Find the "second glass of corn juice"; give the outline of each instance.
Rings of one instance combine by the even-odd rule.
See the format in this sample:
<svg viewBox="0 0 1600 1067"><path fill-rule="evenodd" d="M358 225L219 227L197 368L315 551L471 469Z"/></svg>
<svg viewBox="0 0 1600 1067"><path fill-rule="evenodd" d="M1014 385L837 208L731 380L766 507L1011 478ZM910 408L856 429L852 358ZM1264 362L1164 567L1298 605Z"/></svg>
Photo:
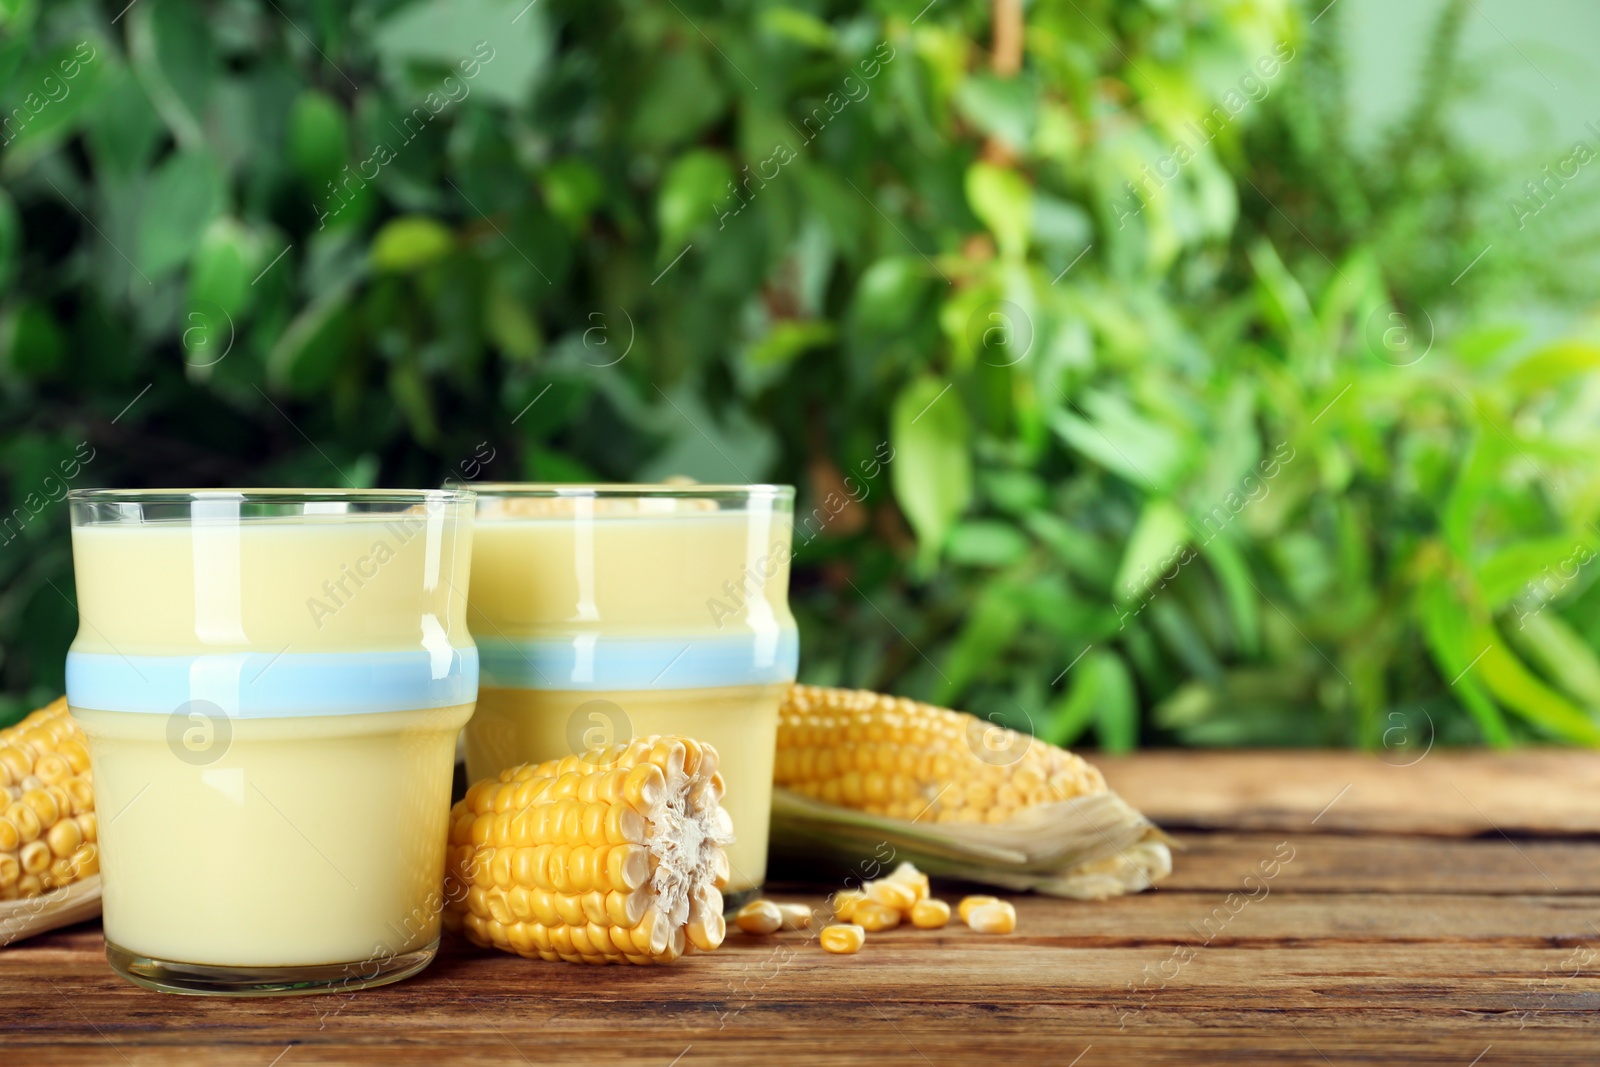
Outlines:
<svg viewBox="0 0 1600 1067"><path fill-rule="evenodd" d="M171 992L257 994L350 990L397 980L426 967L439 943L442 875L456 737L473 712L478 659L465 623L472 523L472 494L446 491L325 492L260 490L144 491L83 490L70 494L80 627L67 662L67 703L88 738L97 811L107 956L115 970L140 985Z"/></svg>
<svg viewBox="0 0 1600 1067"><path fill-rule="evenodd" d="M468 777L474 782L521 763L562 757L632 737L677 733L716 746L736 841L727 849L732 876L724 894L730 908L755 895L765 876L778 707L795 674L799 644L787 600L794 489L786 486L529 485L479 484L469 619L484 665L477 712L465 732Z"/></svg>

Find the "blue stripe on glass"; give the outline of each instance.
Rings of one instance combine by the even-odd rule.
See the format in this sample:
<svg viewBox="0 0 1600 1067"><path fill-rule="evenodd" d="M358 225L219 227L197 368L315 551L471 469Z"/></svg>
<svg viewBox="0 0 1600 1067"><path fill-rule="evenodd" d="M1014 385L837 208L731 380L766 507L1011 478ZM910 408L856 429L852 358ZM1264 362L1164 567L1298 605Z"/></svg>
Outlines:
<svg viewBox="0 0 1600 1067"><path fill-rule="evenodd" d="M234 718L265 718L357 714L456 706L476 701L479 666L477 649L443 646L437 649L340 653L248 652L179 656L128 656L70 651L65 665L68 704L78 708L167 715L189 701L210 701Z"/></svg>
<svg viewBox="0 0 1600 1067"><path fill-rule="evenodd" d="M482 663L482 684L487 687L553 690L615 690L682 689L793 682L798 662L798 634L788 628L769 633L666 638L625 638L592 634L560 638L486 638L475 635Z"/></svg>

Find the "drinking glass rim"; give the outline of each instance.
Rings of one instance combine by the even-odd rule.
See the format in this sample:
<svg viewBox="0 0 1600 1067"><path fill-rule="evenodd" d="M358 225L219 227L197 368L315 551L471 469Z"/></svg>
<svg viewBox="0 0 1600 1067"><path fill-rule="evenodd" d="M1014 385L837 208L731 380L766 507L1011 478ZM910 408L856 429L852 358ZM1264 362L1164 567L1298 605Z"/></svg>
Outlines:
<svg viewBox="0 0 1600 1067"><path fill-rule="evenodd" d="M707 498L725 499L767 496L792 499L795 493L794 486L774 483L727 484L611 483L486 482L473 484L472 490L480 499L514 497L552 498L577 497L690 499Z"/></svg>
<svg viewBox="0 0 1600 1067"><path fill-rule="evenodd" d="M220 488L198 489L146 488L140 489L79 488L69 490L66 498L71 503L143 503L178 504L194 501L255 501L286 504L331 502L428 504L432 502L471 503L477 495L472 490L440 488L426 489L338 489L270 488Z"/></svg>

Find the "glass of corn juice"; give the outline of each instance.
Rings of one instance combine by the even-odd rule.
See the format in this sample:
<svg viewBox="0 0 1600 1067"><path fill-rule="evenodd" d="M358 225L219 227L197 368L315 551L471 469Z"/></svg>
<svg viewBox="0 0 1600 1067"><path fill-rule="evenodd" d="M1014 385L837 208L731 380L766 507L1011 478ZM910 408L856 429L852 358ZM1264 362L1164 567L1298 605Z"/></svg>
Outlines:
<svg viewBox="0 0 1600 1067"><path fill-rule="evenodd" d="M69 496L80 627L67 658L67 704L87 736L99 824L106 952L113 969L137 984L162 991L243 995L347 991L398 980L425 968L439 944L442 878L456 739L473 710L479 661L465 622L473 517L470 492L246 490L141 491L75 490Z"/></svg>
<svg viewBox="0 0 1600 1067"><path fill-rule="evenodd" d="M484 671L477 710L464 735L469 781L478 781L517 764L579 754L602 744L655 734L682 734L716 746L736 841L726 849L732 873L724 900L733 908L755 895L765 875L778 706L795 675L799 642L787 599L793 518L793 488L786 486L475 484L478 497L469 619Z"/></svg>

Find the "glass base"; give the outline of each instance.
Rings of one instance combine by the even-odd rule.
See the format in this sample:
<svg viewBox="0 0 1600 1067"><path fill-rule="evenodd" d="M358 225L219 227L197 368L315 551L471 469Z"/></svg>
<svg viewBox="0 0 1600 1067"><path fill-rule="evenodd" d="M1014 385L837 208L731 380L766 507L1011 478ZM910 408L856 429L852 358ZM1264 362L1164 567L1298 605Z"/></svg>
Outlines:
<svg viewBox="0 0 1600 1067"><path fill-rule="evenodd" d="M746 904L761 897L763 888L761 885L737 890L726 890L722 893L724 905L724 915L731 914Z"/></svg>
<svg viewBox="0 0 1600 1067"><path fill-rule="evenodd" d="M433 960L439 945L438 938L423 948L386 959L371 959L346 963L300 966L223 966L159 960L128 951L106 939L106 956L113 970L135 984L160 992L196 995L247 996L302 995L350 992L400 981L421 971Z"/></svg>

